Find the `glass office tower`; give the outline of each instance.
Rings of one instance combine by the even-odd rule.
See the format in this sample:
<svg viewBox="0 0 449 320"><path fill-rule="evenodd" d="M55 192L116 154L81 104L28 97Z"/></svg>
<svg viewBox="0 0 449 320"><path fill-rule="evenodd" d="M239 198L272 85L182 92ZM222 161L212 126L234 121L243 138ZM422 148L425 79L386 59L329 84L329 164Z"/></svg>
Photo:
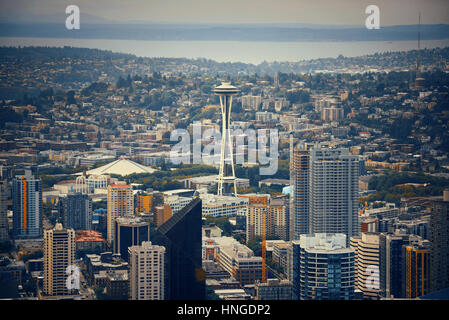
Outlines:
<svg viewBox="0 0 449 320"><path fill-rule="evenodd" d="M205 276L202 266L202 204L200 198L196 198L151 234L151 242L155 245L166 247L165 271L165 299L174 300L200 300L205 298Z"/></svg>

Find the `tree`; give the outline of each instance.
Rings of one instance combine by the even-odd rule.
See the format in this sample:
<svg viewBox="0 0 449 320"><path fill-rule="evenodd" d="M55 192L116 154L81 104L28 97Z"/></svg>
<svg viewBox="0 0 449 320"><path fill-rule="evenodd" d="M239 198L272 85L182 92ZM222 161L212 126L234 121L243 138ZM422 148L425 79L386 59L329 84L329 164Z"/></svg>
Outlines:
<svg viewBox="0 0 449 320"><path fill-rule="evenodd" d="M23 117L19 114L14 111L13 109L8 107L4 108L2 108L4 107L0 108L0 128L3 128L6 122L14 122L16 123L21 122L23 121Z"/></svg>
<svg viewBox="0 0 449 320"><path fill-rule="evenodd" d="M261 237L255 237L247 243L247 246L252 250L253 250L255 256L262 256L262 252Z"/></svg>

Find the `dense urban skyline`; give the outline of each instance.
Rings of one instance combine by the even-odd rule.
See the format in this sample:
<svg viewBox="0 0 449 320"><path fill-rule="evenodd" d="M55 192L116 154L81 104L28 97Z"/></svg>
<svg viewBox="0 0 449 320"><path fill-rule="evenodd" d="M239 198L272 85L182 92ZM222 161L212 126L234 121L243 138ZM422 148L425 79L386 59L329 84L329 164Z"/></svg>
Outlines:
<svg viewBox="0 0 449 320"><path fill-rule="evenodd" d="M78 3L90 24L71 36L98 41L93 49L76 46L45 46L49 38L58 41L69 31L59 20L67 1L42 0L31 3L21 1L2 3L0 40L32 37L39 46L0 46L0 300L174 300L162 310L168 315L222 316L275 307L275 300L291 300L285 306L298 307L298 300L392 301L449 300L449 46L448 6L441 1L379 1L383 26L378 33L364 26L366 1L318 1L306 6L304 1L252 1L241 2L170 1L82 1ZM323 40L323 48L340 39L344 46L394 42L393 51L378 47L366 54L343 55L338 46L332 58L246 63L213 61L196 45L206 39L225 55L257 55L232 44L242 39L242 48L252 42L283 51L282 43L304 49ZM166 42L171 36L183 43L202 52L204 58L180 58L141 56L102 49L101 39L127 41L132 33L134 41ZM417 11L422 14L421 25L416 26ZM399 46L405 40L413 43L412 47ZM219 300L217 308L206 300Z"/></svg>

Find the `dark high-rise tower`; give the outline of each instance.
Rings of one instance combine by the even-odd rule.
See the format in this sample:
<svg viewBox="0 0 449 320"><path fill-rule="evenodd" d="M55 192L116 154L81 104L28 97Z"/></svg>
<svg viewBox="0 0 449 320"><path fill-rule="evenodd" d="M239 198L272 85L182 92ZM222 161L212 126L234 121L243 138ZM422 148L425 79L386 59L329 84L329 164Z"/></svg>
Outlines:
<svg viewBox="0 0 449 320"><path fill-rule="evenodd" d="M63 220L63 224L65 228L72 228L75 230L92 230L92 200L87 194L75 193L72 194L68 194L66 198L63 198L60 204L61 205L60 209L62 214Z"/></svg>
<svg viewBox="0 0 449 320"><path fill-rule="evenodd" d="M391 298L391 297L398 298L402 298L402 267L404 259L402 256L402 247L409 244L410 235L404 234L393 234L381 233L379 237L379 284L380 294L382 297Z"/></svg>
<svg viewBox="0 0 449 320"><path fill-rule="evenodd" d="M166 248L165 271L165 299L176 300L200 300L205 298L205 276L202 267L202 204L200 198L195 198L185 207L157 229L151 235L151 242L155 245L163 246Z"/></svg>
<svg viewBox="0 0 449 320"><path fill-rule="evenodd" d="M449 190L444 190L443 197L432 201L431 205L430 234L431 247L430 254L430 292L438 291L449 287L449 209Z"/></svg>
<svg viewBox="0 0 449 320"><path fill-rule="evenodd" d="M149 241L150 233L150 229L149 222L145 221L139 217L128 216L124 217L119 217L115 219L114 224L114 230L113 253L120 253L123 260L128 261L128 248L133 246L137 246L141 245L145 241Z"/></svg>
<svg viewBox="0 0 449 320"><path fill-rule="evenodd" d="M4 181L0 180L0 243L6 242L9 241L8 228L7 208L8 192L8 185L6 180Z"/></svg>
<svg viewBox="0 0 449 320"><path fill-rule="evenodd" d="M402 265L402 297L410 299L429 294L429 252L430 242L426 240L419 240L402 247L403 252L402 255L403 260Z"/></svg>

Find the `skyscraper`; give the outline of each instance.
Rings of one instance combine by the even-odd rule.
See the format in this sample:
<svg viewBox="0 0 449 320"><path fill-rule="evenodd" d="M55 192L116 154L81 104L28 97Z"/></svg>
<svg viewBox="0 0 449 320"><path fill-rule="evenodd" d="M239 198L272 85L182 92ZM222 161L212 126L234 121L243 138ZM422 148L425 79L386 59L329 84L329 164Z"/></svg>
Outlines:
<svg viewBox="0 0 449 320"><path fill-rule="evenodd" d="M145 221L141 218L129 216L119 217L115 219L113 246L113 253L120 253L123 260L128 261L128 248L132 246L138 246L145 241L149 241L150 237L150 227L149 222Z"/></svg>
<svg viewBox="0 0 449 320"><path fill-rule="evenodd" d="M130 300L163 300L165 296L165 293L164 289L165 285L164 281L165 275L164 261L165 257L165 248L161 246L153 245L149 242L144 242L139 246L132 246L128 248L129 262L129 274L128 278L130 282Z"/></svg>
<svg viewBox="0 0 449 320"><path fill-rule="evenodd" d="M112 247L113 237L115 232L114 231L114 222L117 217L128 216L132 216L134 213L134 201L133 196L132 187L124 182L108 185L107 208L107 240L111 249Z"/></svg>
<svg viewBox="0 0 449 320"><path fill-rule="evenodd" d="M354 250L347 247L346 235L342 234L316 234L312 235L301 235L299 240L292 241L289 251L289 259L291 266L289 279L293 282L293 298L303 300L349 300L354 298L355 279Z"/></svg>
<svg viewBox="0 0 449 320"><path fill-rule="evenodd" d="M292 141L290 147L291 148L290 177L290 185L293 186L293 196L291 209L291 218L292 224L291 229L292 233L291 238L298 241L301 234L307 234L309 230L309 150L294 149Z"/></svg>
<svg viewBox="0 0 449 320"><path fill-rule="evenodd" d="M358 173L359 165L357 156L350 155L348 149L330 149L318 147L313 147L310 152L309 201L309 233L342 233L346 235L348 242L350 237L359 235L358 206Z"/></svg>
<svg viewBox="0 0 449 320"><path fill-rule="evenodd" d="M42 191L41 180L34 177L28 169L26 171L24 176L16 176L13 180L12 186L13 208L13 237L17 239L21 239L38 238L42 237Z"/></svg>
<svg viewBox="0 0 449 320"><path fill-rule="evenodd" d="M64 227L68 228L72 228L75 230L92 230L92 201L90 197L86 194L76 193L71 193L73 194L68 194L66 198L62 198L60 204L61 211L63 219L63 223Z"/></svg>
<svg viewBox="0 0 449 320"><path fill-rule="evenodd" d="M409 235L397 234L379 234L379 292L382 297L391 298L389 297L398 298L402 298L402 265L403 261L402 252L402 245L408 245Z"/></svg>
<svg viewBox="0 0 449 320"><path fill-rule="evenodd" d="M363 293L363 297L367 299L377 299L380 290L379 279L379 245L380 239L378 233L371 233L363 233L358 237L351 237L350 242L350 246L355 250L356 282L356 287Z"/></svg>
<svg viewBox="0 0 449 320"><path fill-rule="evenodd" d="M444 196L433 200L431 204L430 233L431 248L430 252L430 291L432 292L441 290L449 287L449 209L449 190L445 189L443 195Z"/></svg>
<svg viewBox="0 0 449 320"><path fill-rule="evenodd" d="M403 245L402 284L402 296L405 298L414 298L425 295L429 293L429 277L430 273L429 266L429 255L430 243L426 240L420 240L408 245Z"/></svg>
<svg viewBox="0 0 449 320"><path fill-rule="evenodd" d="M69 295L73 293L73 290L69 289L67 285L67 279L70 274L66 273L68 267L73 265L75 260L75 231L72 229L64 229L61 223L57 223L53 229L45 230L44 235L44 294L51 296Z"/></svg>
<svg viewBox="0 0 449 320"><path fill-rule="evenodd" d="M290 239L290 206L289 195L282 195L280 196L275 196L271 199L271 203L270 207L275 213L275 218L274 235L282 240L289 241Z"/></svg>
<svg viewBox="0 0 449 320"><path fill-rule="evenodd" d="M8 225L7 212L8 186L7 181L1 181L0 179L0 243L3 243L8 241L9 240L9 236L8 231L9 230Z"/></svg>
<svg viewBox="0 0 449 320"><path fill-rule="evenodd" d="M231 193L230 186L231 182L233 185L234 194L237 195L236 181L233 154L233 145L231 137L231 120L232 96L237 94L239 90L228 82L224 82L219 86L218 86L213 90L215 94L219 95L222 118L222 132L221 151L219 175L217 179L218 185L218 189L217 194L220 195Z"/></svg>
<svg viewBox="0 0 449 320"><path fill-rule="evenodd" d="M151 242L155 245L166 247L165 274L165 291L166 299L175 300L200 300L205 298L205 276L202 266L202 207L200 198L196 198L151 234Z"/></svg>

